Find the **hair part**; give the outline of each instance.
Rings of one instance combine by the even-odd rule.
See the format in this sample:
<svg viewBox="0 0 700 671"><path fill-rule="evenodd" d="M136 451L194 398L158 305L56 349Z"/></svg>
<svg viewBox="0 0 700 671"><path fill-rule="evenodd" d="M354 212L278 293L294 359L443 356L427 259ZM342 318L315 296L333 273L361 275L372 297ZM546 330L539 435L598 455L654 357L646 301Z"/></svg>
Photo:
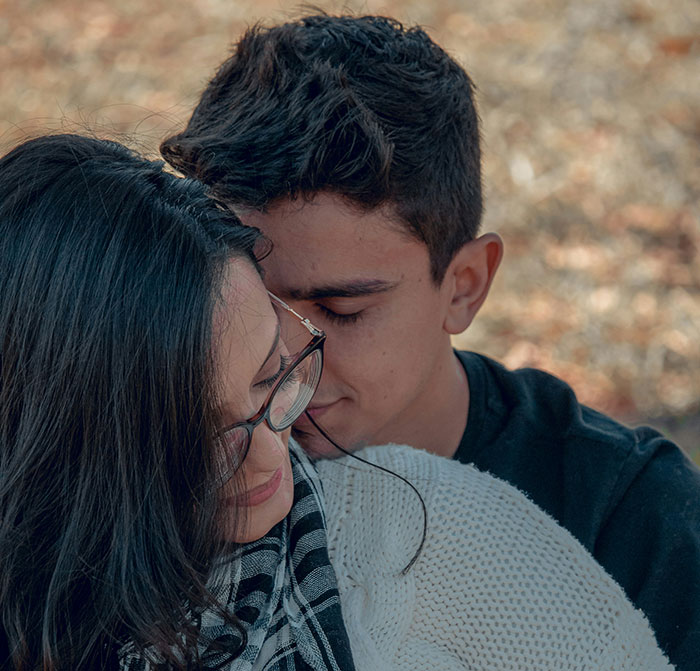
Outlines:
<svg viewBox="0 0 700 671"><path fill-rule="evenodd" d="M165 140L161 146L162 157L184 174L203 180L218 198L228 203L263 210L286 198L308 198L321 191L332 192L367 211L388 204L409 233L427 245L433 279L439 283L456 251L478 234L482 211L479 126L472 83L466 72L419 27L406 28L397 21L382 17L329 16L321 13L269 28L256 25L246 32L206 88L184 131Z"/></svg>
<svg viewBox="0 0 700 671"><path fill-rule="evenodd" d="M160 162L145 161L117 143L61 134L24 142L0 160L0 568L0 654L18 669L101 669L125 640L156 654L177 670L196 657L197 631L191 620L192 609L218 605L206 586L210 561L222 550L215 531L218 502L212 487L217 461L215 431L218 422L212 350L212 314L225 263L233 256L252 261L258 231L240 226L233 214L218 210L199 183L164 173Z"/></svg>

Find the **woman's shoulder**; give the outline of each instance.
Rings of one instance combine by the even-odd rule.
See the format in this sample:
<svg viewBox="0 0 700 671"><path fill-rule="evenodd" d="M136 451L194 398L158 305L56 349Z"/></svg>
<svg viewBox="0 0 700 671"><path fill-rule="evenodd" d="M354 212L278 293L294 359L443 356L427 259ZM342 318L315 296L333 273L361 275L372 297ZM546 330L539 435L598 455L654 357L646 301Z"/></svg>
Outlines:
<svg viewBox="0 0 700 671"><path fill-rule="evenodd" d="M549 591L567 593L566 579L557 585L552 570L562 571L562 575L577 573L577 584L591 583L598 591L605 589L617 595L622 591L574 537L514 486L474 467L406 446L387 445L366 448L356 453L365 463L349 458L317 462L326 497L329 533L341 551L351 544L356 558L364 547L367 562L382 566L385 571L403 567L421 541L424 525L426 538L418 567L426 573L445 574L444 583L455 581L455 588L467 578L472 586L494 579L494 587L510 574L520 579L524 571L531 571L531 586L541 579Z"/></svg>
<svg viewBox="0 0 700 671"><path fill-rule="evenodd" d="M368 639L381 641L374 653L384 655L396 638L403 641L393 654L420 656L427 649L434 660L443 652L458 656L478 670L486 659L497 667L516 651L532 662L531 668L610 668L667 668L642 613L636 611L619 587L570 533L513 486L477 469L406 446L369 447L357 453L369 465L349 458L317 463L326 492L330 547L347 606L378 626L369 632ZM421 544L423 516L419 497L409 485L376 466L406 478L419 492L426 507L426 541L413 568L405 576L401 572ZM382 598L393 604L390 611L382 610ZM385 621L396 618L389 637ZM440 641L453 640L446 651Z"/></svg>
<svg viewBox="0 0 700 671"><path fill-rule="evenodd" d="M328 508L332 513L332 522L360 520L363 528L397 526L415 529L417 517L422 518L422 499L428 518L429 532L468 532L472 543L478 539L478 529L517 526L526 518L560 529L553 520L513 486L483 471L409 446L389 444L364 448L354 454L363 461L349 457L315 462L324 486Z"/></svg>

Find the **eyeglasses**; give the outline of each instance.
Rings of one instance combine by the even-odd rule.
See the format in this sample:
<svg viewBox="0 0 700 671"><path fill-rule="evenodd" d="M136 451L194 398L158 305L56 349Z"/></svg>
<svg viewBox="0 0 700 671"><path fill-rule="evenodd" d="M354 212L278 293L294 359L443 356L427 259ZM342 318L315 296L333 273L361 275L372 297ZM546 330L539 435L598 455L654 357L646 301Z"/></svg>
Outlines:
<svg viewBox="0 0 700 671"><path fill-rule="evenodd" d="M289 428L302 414L316 391L321 375L323 363L323 346L327 335L317 328L272 293L268 292L274 306L292 315L312 336L311 340L290 363L271 391L259 411L248 420L231 425L220 432L219 436L226 453L225 462L225 473L221 473L221 483L225 482L243 462L250 446L253 432L260 423L266 422L271 430L279 432Z"/></svg>

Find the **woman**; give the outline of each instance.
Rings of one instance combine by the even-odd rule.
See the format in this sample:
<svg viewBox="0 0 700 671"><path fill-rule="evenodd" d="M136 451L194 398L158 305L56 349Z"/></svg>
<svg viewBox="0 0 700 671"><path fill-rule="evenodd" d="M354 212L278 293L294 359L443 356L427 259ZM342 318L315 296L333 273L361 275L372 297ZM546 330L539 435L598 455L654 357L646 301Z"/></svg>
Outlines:
<svg viewBox="0 0 700 671"><path fill-rule="evenodd" d="M0 664L12 669L354 669L367 669L669 669L643 618L575 540L509 486L466 467L407 448L383 447L365 453L369 460L409 476L423 492L428 513L426 542L409 571L405 570L421 541L419 501L408 488L405 501L394 490L406 485L374 469L338 461L323 464L333 554L339 581L329 563L323 503L313 467L293 445L287 451L287 430L309 402L320 375L324 335L265 291L255 266L256 231L239 226L233 215L214 206L197 183L176 178L116 144L72 136L54 136L25 143L0 160ZM348 630L340 616L339 583ZM543 587L555 575L557 590Z"/></svg>
<svg viewBox="0 0 700 671"><path fill-rule="evenodd" d="M323 668L353 669L327 552L315 476L306 462L290 461L284 433L310 400L320 375L323 334L270 300L257 273L254 251L259 235L213 205L197 182L178 179L116 144L74 136L54 136L27 142L0 159L0 614L0 667L22 669L142 668L145 662L170 668L217 668L235 658L241 669L274 658L271 668L302 668L322 657ZM279 331L293 344L303 338L293 357ZM301 507L290 512L294 496Z"/></svg>

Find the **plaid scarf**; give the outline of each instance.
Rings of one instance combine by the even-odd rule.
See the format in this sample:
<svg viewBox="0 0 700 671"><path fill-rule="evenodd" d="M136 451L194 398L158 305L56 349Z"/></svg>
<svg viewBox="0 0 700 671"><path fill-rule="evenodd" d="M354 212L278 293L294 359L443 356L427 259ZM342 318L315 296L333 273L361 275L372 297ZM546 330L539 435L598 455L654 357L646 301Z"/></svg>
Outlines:
<svg viewBox="0 0 700 671"><path fill-rule="evenodd" d="M290 452L294 482L294 504L288 516L261 539L241 546L233 555L215 566L212 584L220 586L213 591L220 603L228 604L246 630L247 640L245 648L233 662L222 667L222 663L227 657L210 643L240 640L240 634L213 611L206 611L197 618L204 643L198 650L205 669L223 669L227 671L282 671L311 670L354 671L349 642L342 617L335 573L329 561L321 484L315 469L301 449L290 439ZM120 668L124 671L148 671L154 668L131 646L125 646L120 653Z"/></svg>

